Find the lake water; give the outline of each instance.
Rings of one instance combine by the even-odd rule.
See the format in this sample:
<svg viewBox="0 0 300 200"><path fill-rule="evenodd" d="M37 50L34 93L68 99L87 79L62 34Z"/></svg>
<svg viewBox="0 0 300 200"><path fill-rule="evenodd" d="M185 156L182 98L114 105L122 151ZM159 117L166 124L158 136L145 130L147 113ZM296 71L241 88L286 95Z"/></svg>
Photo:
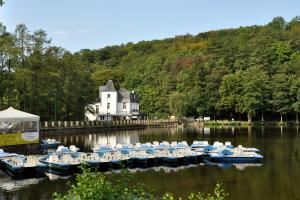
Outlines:
<svg viewBox="0 0 300 200"><path fill-rule="evenodd" d="M184 129L166 128L160 128L92 134L80 134L55 137L65 145L74 144L85 151L91 151L91 147L96 143L102 142L119 143L128 142L132 143L139 142L164 141L177 141L186 140L189 144L194 140L208 140L211 144L214 140L219 142L231 141L233 145L241 144L248 147L255 147L261 150L264 157L264 161L261 165L247 166L242 165L232 166L208 166L202 165L174 168L151 168L134 172L134 180L144 184L154 189L157 195L168 191L184 197L191 192L211 192L214 188L217 182L223 183L224 189L230 195L228 199L296 199L300 199L300 190L298 184L300 181L300 137L297 127L282 128L278 127L234 128L199 128L192 127ZM67 182L73 182L75 177L62 177L52 176L40 179L31 179L20 181L13 181L6 175L0 171L0 199L28 199L32 200L37 199L52 199L52 192L64 192L68 189Z"/></svg>

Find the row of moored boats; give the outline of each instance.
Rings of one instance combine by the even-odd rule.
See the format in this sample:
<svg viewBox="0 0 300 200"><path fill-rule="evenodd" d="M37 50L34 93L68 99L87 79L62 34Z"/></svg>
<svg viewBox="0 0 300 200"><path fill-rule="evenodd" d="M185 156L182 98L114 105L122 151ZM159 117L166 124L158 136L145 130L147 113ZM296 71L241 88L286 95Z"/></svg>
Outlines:
<svg viewBox="0 0 300 200"><path fill-rule="evenodd" d="M229 142L222 143L220 142L215 142L211 145L206 141L195 141L190 145L185 141L177 142L175 141L170 143L166 141L160 142L155 141L151 143L119 144L113 146L109 144L97 144L92 148L93 152L80 152L76 146L72 145L69 147L59 146L55 152L40 156L34 155L27 156L11 153L7 153L0 149L0 167L13 178L28 178L44 176L44 172L62 175L70 174L79 171L79 166L83 164L88 167L92 167L101 171L106 171L111 169L132 168L143 168L157 166L178 166L201 163L203 162L210 163L258 163L262 162L263 156L259 154L259 150L255 148L247 148L240 145L235 147Z"/></svg>

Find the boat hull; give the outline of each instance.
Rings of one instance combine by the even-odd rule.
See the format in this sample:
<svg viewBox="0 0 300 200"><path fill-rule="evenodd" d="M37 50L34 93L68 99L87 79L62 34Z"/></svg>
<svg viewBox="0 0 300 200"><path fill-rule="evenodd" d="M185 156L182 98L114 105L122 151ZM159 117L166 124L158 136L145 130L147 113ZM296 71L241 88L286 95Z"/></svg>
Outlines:
<svg viewBox="0 0 300 200"><path fill-rule="evenodd" d="M63 174L64 175L75 173L80 171L80 167L79 169L80 164L76 164L58 163L52 163L41 160L39 161L46 166L46 170L45 171L56 174L61 175Z"/></svg>
<svg viewBox="0 0 300 200"><path fill-rule="evenodd" d="M42 144L40 145L42 149L44 149L57 148L60 144L61 143L57 143L53 144Z"/></svg>
<svg viewBox="0 0 300 200"><path fill-rule="evenodd" d="M90 161L85 161L85 162L88 167L95 168L100 168L101 161L100 163L100 161L92 160Z"/></svg>
<svg viewBox="0 0 300 200"><path fill-rule="evenodd" d="M168 166L174 166L185 165L186 163L185 158L183 157L162 157L161 160L162 160L162 164Z"/></svg>
<svg viewBox="0 0 300 200"><path fill-rule="evenodd" d="M261 163L263 159L259 157L210 157L206 158L208 161L213 162L231 163Z"/></svg>
<svg viewBox="0 0 300 200"><path fill-rule="evenodd" d="M122 160L113 160L112 159L111 164L112 169L121 169L123 167L123 163Z"/></svg>
<svg viewBox="0 0 300 200"><path fill-rule="evenodd" d="M102 172L110 170L112 167L112 163L110 162L101 162L99 168L101 172L102 170Z"/></svg>
<svg viewBox="0 0 300 200"><path fill-rule="evenodd" d="M19 167L13 166L9 164L5 164L4 170L8 175L14 179L23 179L34 178L45 177L45 175L42 169L43 169L43 166L22 167Z"/></svg>
<svg viewBox="0 0 300 200"><path fill-rule="evenodd" d="M186 156L185 159L186 163L189 164L197 164L198 162L198 155L189 155L191 156Z"/></svg>
<svg viewBox="0 0 300 200"><path fill-rule="evenodd" d="M144 168L149 167L150 163L148 158L144 157L138 157L133 159L134 163L134 166L137 167Z"/></svg>

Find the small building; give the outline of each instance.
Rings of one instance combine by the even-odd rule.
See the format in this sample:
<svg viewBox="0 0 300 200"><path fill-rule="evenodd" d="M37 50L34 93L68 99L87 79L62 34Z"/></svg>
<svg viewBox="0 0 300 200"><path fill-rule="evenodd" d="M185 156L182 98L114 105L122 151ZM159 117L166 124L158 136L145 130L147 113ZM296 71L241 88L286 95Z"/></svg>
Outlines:
<svg viewBox="0 0 300 200"><path fill-rule="evenodd" d="M86 118L90 121L98 120L102 121L111 120L117 120L128 119L126 120L138 119L140 118L139 105L139 96L133 91L131 92L123 88L117 89L115 87L112 80L108 80L107 84L99 87L99 97L100 101L94 104L90 104L86 109L86 113L85 114Z"/></svg>
<svg viewBox="0 0 300 200"><path fill-rule="evenodd" d="M39 116L24 112L11 107L5 110L0 111L0 147L2 148L8 146L22 145L35 144L39 144L39 124L40 118Z"/></svg>
<svg viewBox="0 0 300 200"><path fill-rule="evenodd" d="M210 121L212 119L209 117L204 117L204 119L203 117L204 121Z"/></svg>

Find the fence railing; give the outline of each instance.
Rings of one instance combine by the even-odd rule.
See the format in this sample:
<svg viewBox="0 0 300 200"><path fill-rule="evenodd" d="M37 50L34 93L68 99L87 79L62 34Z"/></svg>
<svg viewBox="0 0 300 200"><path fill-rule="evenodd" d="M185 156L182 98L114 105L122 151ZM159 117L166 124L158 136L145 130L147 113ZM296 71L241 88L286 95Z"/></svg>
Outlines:
<svg viewBox="0 0 300 200"><path fill-rule="evenodd" d="M41 128L46 128L65 127L89 127L98 126L102 127L113 126L156 126L164 124L175 124L179 123L175 120L171 120L168 119L164 120L126 120L106 121L47 121L41 122Z"/></svg>

